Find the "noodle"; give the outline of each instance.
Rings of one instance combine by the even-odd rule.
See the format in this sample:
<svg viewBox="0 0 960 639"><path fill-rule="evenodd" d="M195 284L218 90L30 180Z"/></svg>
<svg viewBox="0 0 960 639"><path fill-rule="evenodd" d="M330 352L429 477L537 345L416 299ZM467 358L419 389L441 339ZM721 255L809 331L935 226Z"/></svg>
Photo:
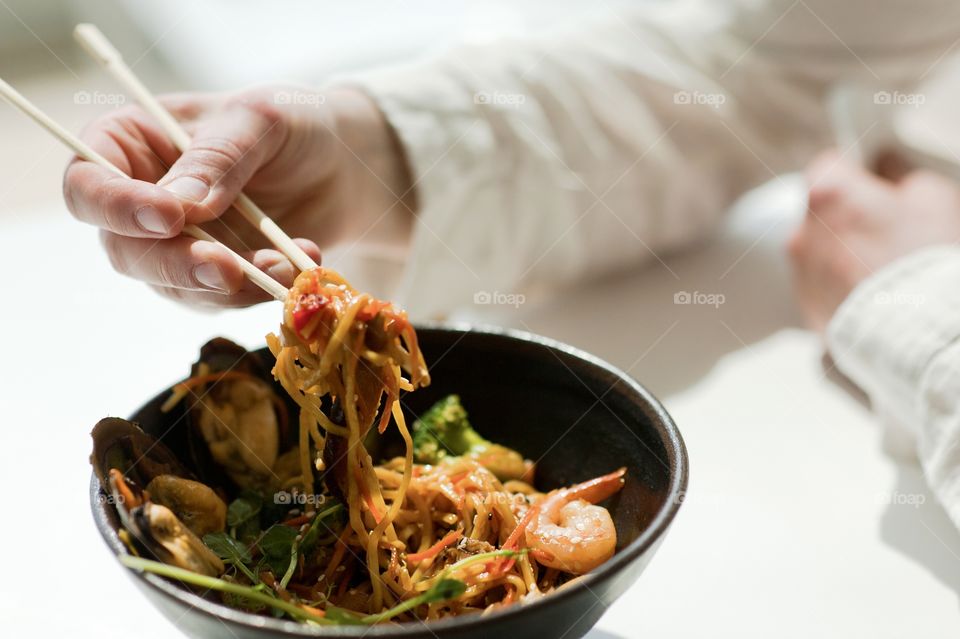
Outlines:
<svg viewBox="0 0 960 639"><path fill-rule="evenodd" d="M419 421L411 434L399 402L400 394L428 385L430 379L415 333L404 312L355 290L336 273L320 268L300 274L289 293L279 334L269 334L265 341L276 360L271 373L300 409L295 449L289 451L289 472L272 485L284 489L299 485L307 499L342 501L346 517L341 529L328 526L312 506L290 510L281 523L298 528L297 543L316 543L316 550L284 562L282 570L261 568L261 578L280 598L321 614L334 605L344 614L374 615L428 591L443 580L462 580L463 590L457 597L402 608L395 620L428 619L484 612L561 587L572 574L541 563L554 558L547 551L526 547L526 532L538 516L544 496L532 486L533 465L503 446L475 455L447 455L432 464L415 463ZM193 389L211 382L230 383L250 377L244 373L214 372L203 362L192 377L175 386L165 408L183 400ZM376 464L364 444L375 425L381 434L393 423L403 444L403 454ZM521 462L520 470L504 477L491 462L506 452ZM287 422L284 402L272 398L281 424ZM318 523L327 529L320 540ZM272 575L285 575L279 582Z"/></svg>

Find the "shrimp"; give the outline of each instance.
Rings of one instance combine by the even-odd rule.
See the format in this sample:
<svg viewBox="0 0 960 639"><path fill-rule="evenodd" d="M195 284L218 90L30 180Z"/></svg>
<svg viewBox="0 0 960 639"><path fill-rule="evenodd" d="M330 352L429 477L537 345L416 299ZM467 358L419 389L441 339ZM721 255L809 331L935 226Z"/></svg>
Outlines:
<svg viewBox="0 0 960 639"><path fill-rule="evenodd" d="M624 484L625 467L614 472L567 488L555 490L546 495L536 506L540 510L525 530L525 538L528 546L538 552L537 561L543 565L579 575L593 570L612 556L616 547L616 530L610 514L605 507L593 505L617 493Z"/></svg>

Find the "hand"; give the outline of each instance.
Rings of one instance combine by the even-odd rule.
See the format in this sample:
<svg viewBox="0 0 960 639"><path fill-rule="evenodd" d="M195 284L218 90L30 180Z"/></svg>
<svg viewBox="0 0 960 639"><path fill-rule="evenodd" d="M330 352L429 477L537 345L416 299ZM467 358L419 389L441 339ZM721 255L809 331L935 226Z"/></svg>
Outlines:
<svg viewBox="0 0 960 639"><path fill-rule="evenodd" d="M370 238L403 242L409 233L412 202L410 179L399 143L373 102L359 91L338 88L323 96L303 90L263 89L234 95L192 94L165 97L161 100L190 133L194 142L182 156L152 118L137 106L112 111L86 128L82 139L135 180L123 179L90 162L74 158L64 176L64 194L69 210L80 220L100 227L103 245L115 270L148 283L166 296L194 305L244 306L270 298L246 279L230 254L215 244L178 235L185 224L197 224L288 287L297 271L281 253L268 247L268 241L230 206L242 189L279 224L317 261L321 248L344 239ZM277 96L305 96L312 99L292 100Z"/></svg>
<svg viewBox="0 0 960 639"><path fill-rule="evenodd" d="M841 303L863 279L898 258L928 246L960 241L960 186L939 174L920 170L906 173L896 181L889 181L841 159L836 153L829 151L808 166L809 200L807 215L789 241L788 250L793 265L795 285L800 305L811 327L822 332Z"/></svg>

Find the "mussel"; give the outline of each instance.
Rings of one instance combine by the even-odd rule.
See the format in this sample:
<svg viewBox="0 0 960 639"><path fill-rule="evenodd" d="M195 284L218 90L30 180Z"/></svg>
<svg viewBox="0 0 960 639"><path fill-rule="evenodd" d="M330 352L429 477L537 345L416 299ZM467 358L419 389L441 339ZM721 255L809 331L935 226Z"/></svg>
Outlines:
<svg viewBox="0 0 960 639"><path fill-rule="evenodd" d="M192 475L166 446L129 421L117 418L107 418L100 421L91 432L94 444L91 461L104 493L116 509L124 528L141 547L161 561L213 577L223 573L224 565L217 555L204 545L199 537L210 532L222 531L225 527L226 505L212 489L194 479Z"/></svg>
<svg viewBox="0 0 960 639"><path fill-rule="evenodd" d="M220 468L232 484L242 489L262 490L275 486L280 478L274 469L283 446L283 437L287 419L285 403L278 397L259 359L242 347L224 338L215 338L202 347L199 360L192 367L189 386L179 385L190 390L183 400L187 410L193 452L197 468Z"/></svg>
<svg viewBox="0 0 960 639"><path fill-rule="evenodd" d="M171 509L190 530L200 537L207 534L224 531L227 507L223 500L208 486L200 482L168 474L155 476L146 486L146 490L154 502L164 505Z"/></svg>

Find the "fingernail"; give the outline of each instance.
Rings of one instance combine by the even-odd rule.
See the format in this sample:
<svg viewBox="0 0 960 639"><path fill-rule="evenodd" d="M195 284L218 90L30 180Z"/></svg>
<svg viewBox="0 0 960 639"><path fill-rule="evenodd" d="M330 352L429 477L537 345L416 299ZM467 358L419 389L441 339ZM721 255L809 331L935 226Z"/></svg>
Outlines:
<svg viewBox="0 0 960 639"><path fill-rule="evenodd" d="M151 206L145 206L135 212L135 220L142 230L152 234L168 234L171 228L165 217L156 209Z"/></svg>
<svg viewBox="0 0 960 639"><path fill-rule="evenodd" d="M207 184L201 180L193 177L186 176L174 179L171 183L162 186L164 189L183 199L193 202L202 202L206 197L209 191Z"/></svg>
<svg viewBox="0 0 960 639"><path fill-rule="evenodd" d="M293 273L293 267L289 262L283 261L266 268L266 271L272 278L280 282L290 281Z"/></svg>
<svg viewBox="0 0 960 639"><path fill-rule="evenodd" d="M199 283L208 288L220 292L229 292L221 270L215 263L203 263L194 268L194 276Z"/></svg>

